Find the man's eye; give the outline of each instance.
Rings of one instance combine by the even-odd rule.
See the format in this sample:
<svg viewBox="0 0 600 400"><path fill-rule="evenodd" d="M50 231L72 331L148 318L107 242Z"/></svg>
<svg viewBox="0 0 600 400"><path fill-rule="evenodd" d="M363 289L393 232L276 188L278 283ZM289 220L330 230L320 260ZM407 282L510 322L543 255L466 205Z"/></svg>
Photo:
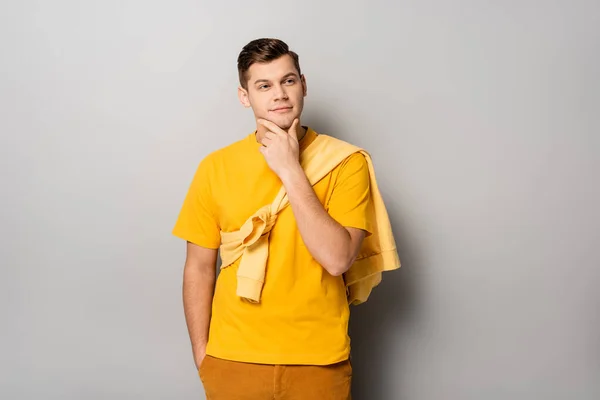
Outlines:
<svg viewBox="0 0 600 400"><path fill-rule="evenodd" d="M258 87L260 88L259 89L263 90L261 89L265 89L269 86L267 85L262 85Z"/></svg>
<svg viewBox="0 0 600 400"><path fill-rule="evenodd" d="M285 81L287 82L285 83L292 84L296 81L293 79L289 79Z"/></svg>

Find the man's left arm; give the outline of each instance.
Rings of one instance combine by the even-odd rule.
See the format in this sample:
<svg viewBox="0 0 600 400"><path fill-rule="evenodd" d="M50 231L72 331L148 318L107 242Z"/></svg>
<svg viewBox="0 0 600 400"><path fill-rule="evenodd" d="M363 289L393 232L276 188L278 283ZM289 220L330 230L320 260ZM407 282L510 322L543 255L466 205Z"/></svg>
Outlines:
<svg viewBox="0 0 600 400"><path fill-rule="evenodd" d="M285 188L302 238L312 257L332 275L339 276L346 272L355 261L366 233L370 230L367 213L370 197L370 181L367 162L363 155L359 153L349 156L342 164L329 203L329 213L320 202L299 162L299 149L298 134L299 119L295 120L287 132L270 121L260 119L256 121L269 130L261 141L263 146L260 150L270 167L279 177Z"/></svg>
<svg viewBox="0 0 600 400"><path fill-rule="evenodd" d="M370 192L368 168L364 155L357 153L348 158L342 165L329 202L329 213L317 197L304 172L300 166L290 169L281 177L287 193L302 239L315 260L321 264L331 275L338 276L346 272L354 262L359 252L363 240L369 227L369 222L367 218L367 209L370 198Z"/></svg>

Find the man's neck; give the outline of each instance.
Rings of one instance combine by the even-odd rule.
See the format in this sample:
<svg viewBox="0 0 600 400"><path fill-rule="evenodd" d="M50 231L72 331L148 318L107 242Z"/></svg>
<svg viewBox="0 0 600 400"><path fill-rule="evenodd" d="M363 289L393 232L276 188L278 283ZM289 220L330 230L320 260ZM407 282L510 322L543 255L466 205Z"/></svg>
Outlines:
<svg viewBox="0 0 600 400"><path fill-rule="evenodd" d="M262 125L259 125L255 134L257 142L261 143L261 141L264 137L266 132L269 131L267 128ZM307 129L299 124L296 129L297 136L299 142L304 138L307 132Z"/></svg>

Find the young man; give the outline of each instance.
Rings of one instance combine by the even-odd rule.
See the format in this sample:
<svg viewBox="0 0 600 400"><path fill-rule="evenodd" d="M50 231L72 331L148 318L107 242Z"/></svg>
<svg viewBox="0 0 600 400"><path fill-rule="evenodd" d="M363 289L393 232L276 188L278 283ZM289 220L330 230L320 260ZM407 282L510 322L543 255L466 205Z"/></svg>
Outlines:
<svg viewBox="0 0 600 400"><path fill-rule="evenodd" d="M210 154L201 161L186 198L173 233L187 242L187 255L184 270L183 297L185 314L195 360L208 400L313 399L349 399L352 370L349 359L350 341L348 336L349 302L345 275L357 258L365 237L371 235L373 222L372 188L368 160L359 151L347 156L314 183L310 181L301 162L302 157L319 136L314 130L299 123L308 85L301 72L297 54L291 51L285 43L276 39L258 39L247 44L239 54L238 65L240 85L238 95L243 106L252 109L257 123L256 131L241 140ZM217 252L221 248L222 268L215 287ZM273 205L283 194L285 200L279 208Z"/></svg>

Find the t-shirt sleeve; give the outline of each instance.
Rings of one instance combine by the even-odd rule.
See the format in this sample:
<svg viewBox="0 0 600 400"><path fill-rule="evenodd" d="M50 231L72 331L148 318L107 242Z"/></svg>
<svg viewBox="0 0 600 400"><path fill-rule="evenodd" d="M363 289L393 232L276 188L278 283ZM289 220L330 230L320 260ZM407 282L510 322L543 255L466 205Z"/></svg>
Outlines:
<svg viewBox="0 0 600 400"><path fill-rule="evenodd" d="M220 244L220 230L216 213L215 203L212 195L210 183L211 169L210 159L207 157L200 163L186 196L174 228L172 232L175 236L200 246L213 249L217 249Z"/></svg>
<svg viewBox="0 0 600 400"><path fill-rule="evenodd" d="M370 191L370 176L367 161L362 153L354 153L343 161L338 168L340 169L337 177L329 200L327 206L328 214L344 227L353 227L367 231L367 235L372 234L371 219L372 205Z"/></svg>

